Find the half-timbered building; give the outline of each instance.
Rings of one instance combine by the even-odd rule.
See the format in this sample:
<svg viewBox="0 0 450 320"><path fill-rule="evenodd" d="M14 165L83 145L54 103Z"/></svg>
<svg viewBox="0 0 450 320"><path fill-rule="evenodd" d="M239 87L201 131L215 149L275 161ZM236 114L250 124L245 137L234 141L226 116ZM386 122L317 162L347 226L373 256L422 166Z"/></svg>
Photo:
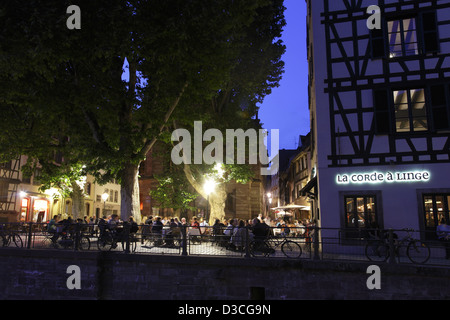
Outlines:
<svg viewBox="0 0 450 320"><path fill-rule="evenodd" d="M312 162L317 171L318 208L315 214L320 226L360 230L374 225L383 228L412 228L423 231L430 231L427 236L433 238L436 227L442 218L449 221L450 203L450 0L307 0L308 14L309 97L312 135ZM367 8L374 5L376 10Z"/></svg>

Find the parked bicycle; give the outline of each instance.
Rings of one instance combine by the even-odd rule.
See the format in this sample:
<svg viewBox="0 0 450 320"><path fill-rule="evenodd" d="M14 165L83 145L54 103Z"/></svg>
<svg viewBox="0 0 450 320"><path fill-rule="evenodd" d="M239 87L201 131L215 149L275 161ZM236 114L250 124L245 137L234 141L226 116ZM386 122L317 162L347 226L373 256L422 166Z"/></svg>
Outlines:
<svg viewBox="0 0 450 320"><path fill-rule="evenodd" d="M179 249L181 248L182 240L180 236L181 235L173 236L172 234L168 234L164 236L161 234L155 233L151 233L151 234L147 236L142 246L142 247L147 249L158 248L162 248Z"/></svg>
<svg viewBox="0 0 450 320"><path fill-rule="evenodd" d="M21 248L23 247L23 243L22 239L19 234L13 231L7 230L2 230L4 229L0 230L0 247L8 247L9 245L13 243L16 247Z"/></svg>
<svg viewBox="0 0 450 320"><path fill-rule="evenodd" d="M285 235L278 236L271 236L263 240L259 240L257 239L252 241L249 246L249 252L252 257L268 257L276 252L276 247L281 247L281 251L287 258L291 258L293 259L298 258L302 255L302 251L301 247L297 242L287 239Z"/></svg>
<svg viewBox="0 0 450 320"><path fill-rule="evenodd" d="M127 243L127 239L124 231L118 233L117 230L112 230L105 226L101 228L99 236L97 242L97 246L100 251L109 251L113 249L117 248L119 243L120 243L124 252L126 249ZM135 252L137 247L137 242L139 241L134 233L129 233L129 252Z"/></svg>
<svg viewBox="0 0 450 320"><path fill-rule="evenodd" d="M46 232L43 240L41 245L45 248L52 248L57 249L61 248L66 249L73 249L78 240L77 246L78 250L88 251L91 245L89 237L83 234L81 234L77 237L75 233L71 233L66 231L59 232L54 233L50 232Z"/></svg>
<svg viewBox="0 0 450 320"><path fill-rule="evenodd" d="M415 230L409 229L403 229L400 231L404 231L408 234L400 240L394 238L394 252L396 257L400 258L400 248L406 247L406 255L411 262L417 264L424 264L429 260L431 252L429 247L426 243L412 237L412 232ZM389 238L386 233L380 237L369 240L365 248L365 254L368 260L376 262L386 262L390 256L390 251Z"/></svg>

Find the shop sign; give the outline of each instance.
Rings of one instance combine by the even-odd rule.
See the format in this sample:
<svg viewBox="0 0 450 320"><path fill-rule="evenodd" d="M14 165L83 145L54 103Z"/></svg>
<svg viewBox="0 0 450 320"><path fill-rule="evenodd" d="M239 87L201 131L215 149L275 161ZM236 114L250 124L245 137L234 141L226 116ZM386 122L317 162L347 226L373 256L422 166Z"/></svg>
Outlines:
<svg viewBox="0 0 450 320"><path fill-rule="evenodd" d="M337 184L362 184L389 183L395 183L418 182L428 182L430 179L430 173L427 171L409 171L405 172L378 172L366 173L344 174L340 174L336 176L336 180Z"/></svg>

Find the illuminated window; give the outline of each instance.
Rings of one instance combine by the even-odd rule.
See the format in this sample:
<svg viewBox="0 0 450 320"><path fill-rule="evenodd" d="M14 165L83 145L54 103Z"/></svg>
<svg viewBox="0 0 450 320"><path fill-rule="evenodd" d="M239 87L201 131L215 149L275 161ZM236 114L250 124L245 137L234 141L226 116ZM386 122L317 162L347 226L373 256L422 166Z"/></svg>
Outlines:
<svg viewBox="0 0 450 320"><path fill-rule="evenodd" d="M426 235L426 239L435 239L435 231L441 220L444 219L448 223L450 223L450 193L445 194L427 194L423 195L424 221L426 230L429 231Z"/></svg>
<svg viewBox="0 0 450 320"><path fill-rule="evenodd" d="M425 96L424 89L410 89L406 90L393 91L395 112L396 132L409 132L428 131L428 126L427 113L425 101Z"/></svg>
<svg viewBox="0 0 450 320"><path fill-rule="evenodd" d="M387 58L389 59L412 56L422 54L435 54L440 52L440 42L438 26L438 22L436 10L424 11L414 16L404 17L406 16L396 17L384 22L385 23L381 29L375 29L371 30L370 35L371 51L372 59Z"/></svg>
<svg viewBox="0 0 450 320"><path fill-rule="evenodd" d="M369 196L345 196L345 228L369 228L373 227L377 223L376 210L376 198L373 194Z"/></svg>
<svg viewBox="0 0 450 320"><path fill-rule="evenodd" d="M427 227L434 228L438 226L441 219L445 219L450 224L449 210L450 194L429 194L423 196L424 209L425 213L425 226Z"/></svg>
<svg viewBox="0 0 450 320"><path fill-rule="evenodd" d="M388 21L389 52L390 58L405 56L416 55L419 53L417 35L416 21L415 17L410 19L396 20L392 21Z"/></svg>

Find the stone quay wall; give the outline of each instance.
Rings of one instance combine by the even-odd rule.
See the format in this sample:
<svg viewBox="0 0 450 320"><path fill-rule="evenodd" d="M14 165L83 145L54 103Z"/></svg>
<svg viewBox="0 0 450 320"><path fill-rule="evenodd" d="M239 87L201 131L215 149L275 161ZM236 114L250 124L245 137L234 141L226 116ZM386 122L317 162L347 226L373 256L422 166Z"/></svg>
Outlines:
<svg viewBox="0 0 450 320"><path fill-rule="evenodd" d="M343 261L338 262L301 260L294 261L283 260L182 256L158 256L103 252L48 251L3 248L0 251L0 299L5 300L21 299L44 300L104 300L255 300L260 299L273 300L378 299L382 300L431 299L450 299L450 269L424 266L379 264L381 288L370 290L366 284L371 274L367 272L371 263ZM69 289L68 284L73 274L68 271L69 266L78 266L80 273L79 289L75 288Z"/></svg>

